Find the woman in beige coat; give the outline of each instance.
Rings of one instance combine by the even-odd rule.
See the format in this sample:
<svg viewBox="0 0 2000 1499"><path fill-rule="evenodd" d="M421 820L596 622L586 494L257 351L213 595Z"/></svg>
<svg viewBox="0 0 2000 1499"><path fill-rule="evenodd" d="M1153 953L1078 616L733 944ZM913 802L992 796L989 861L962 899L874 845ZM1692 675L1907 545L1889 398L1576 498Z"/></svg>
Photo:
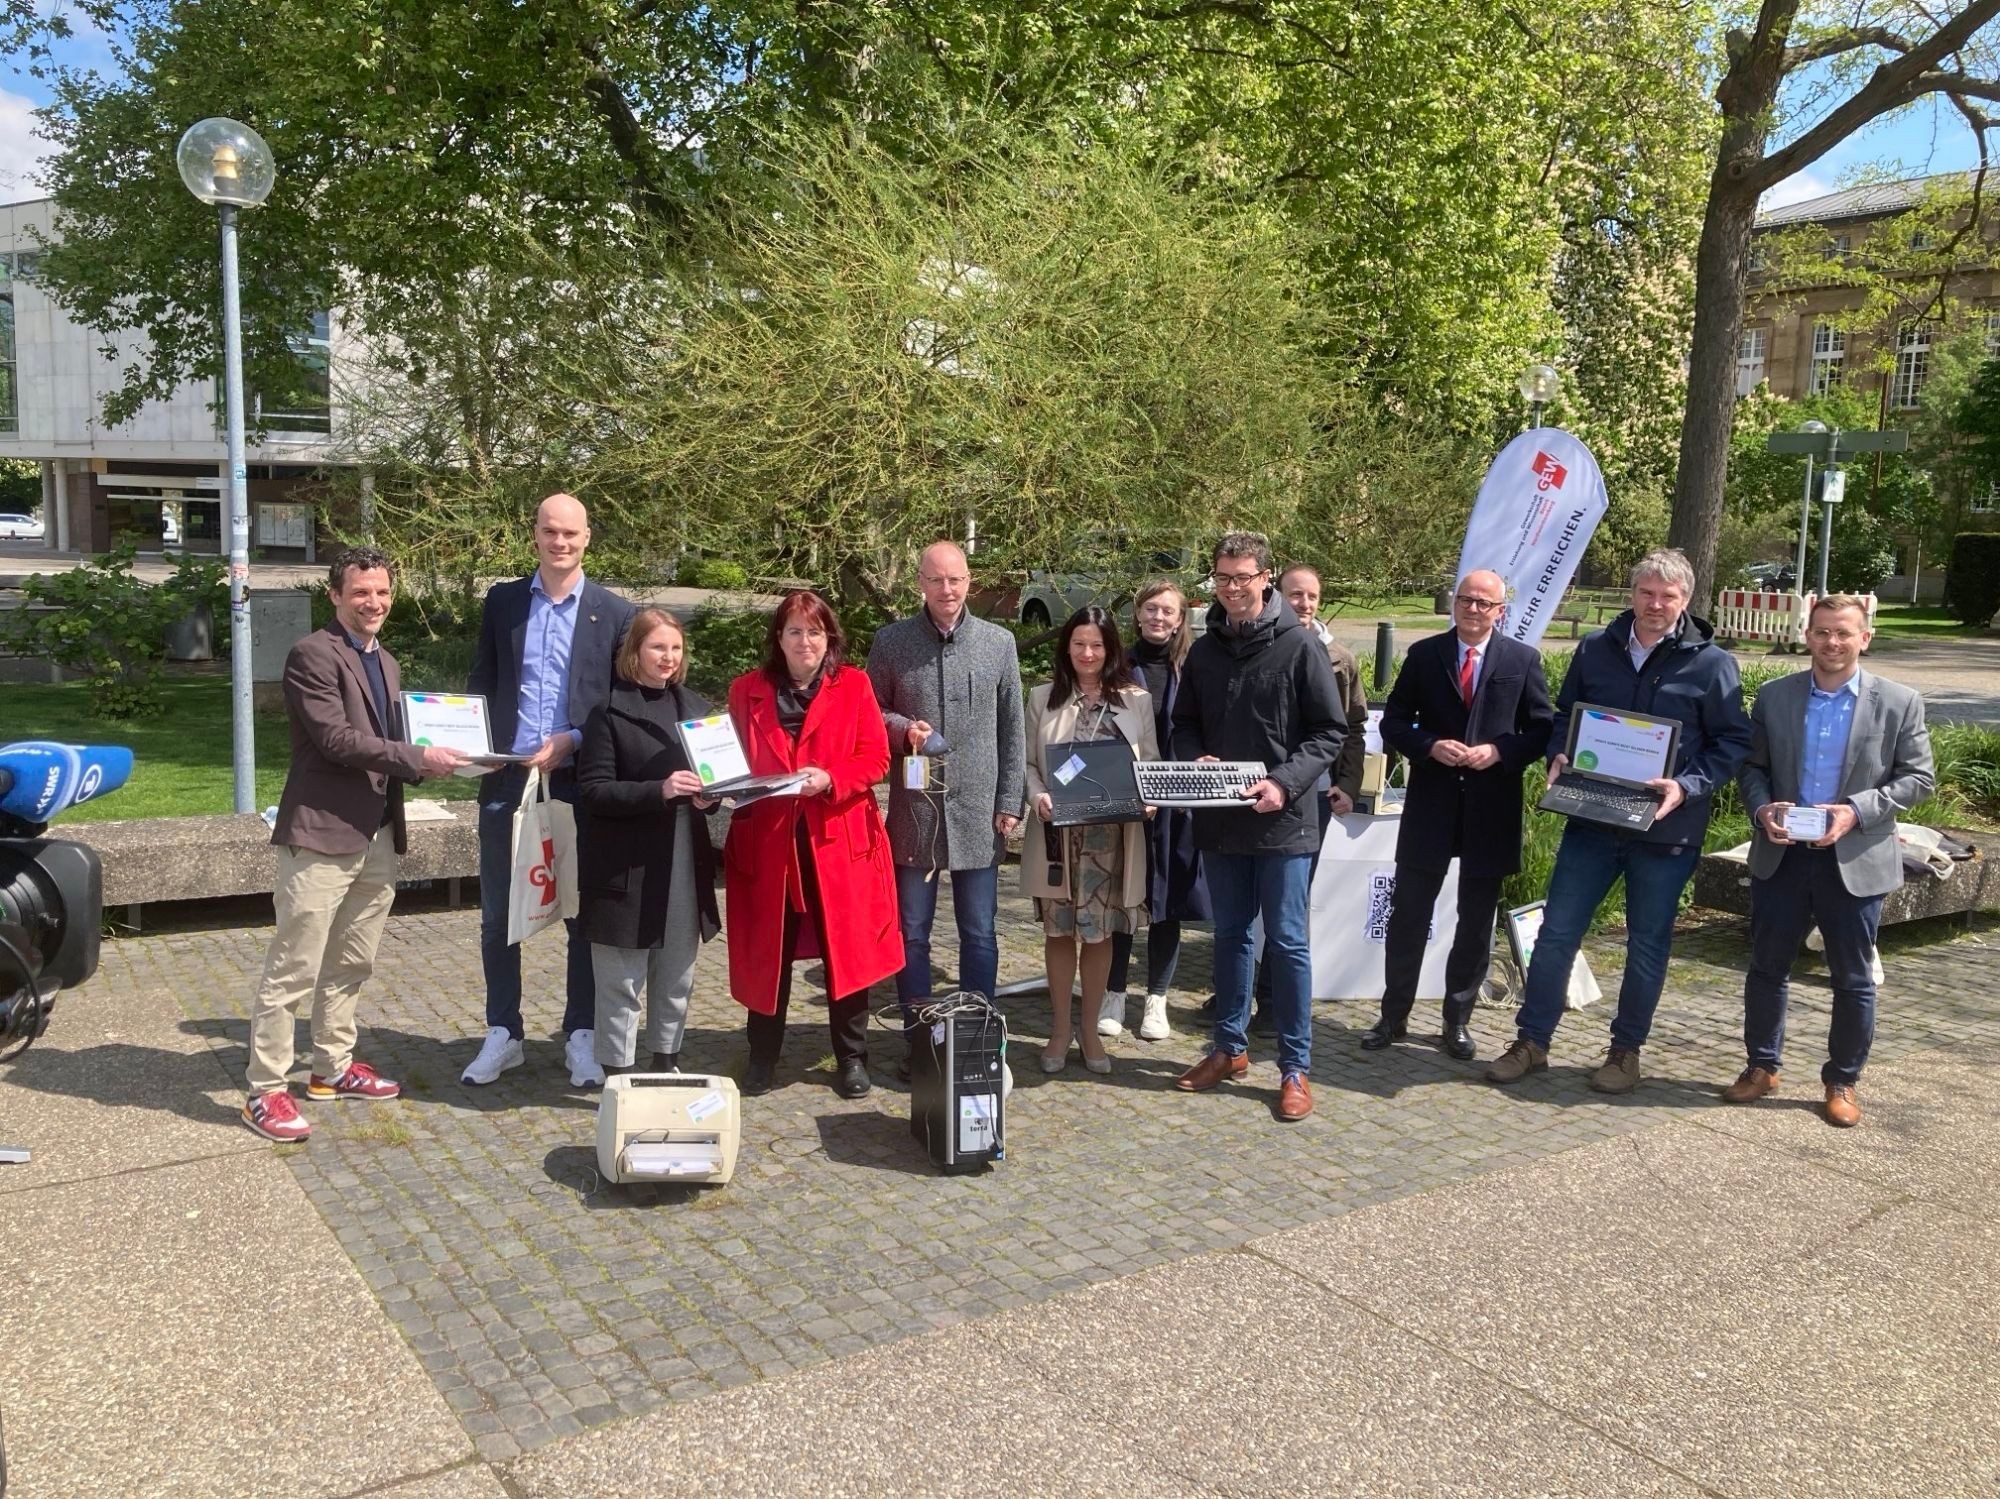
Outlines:
<svg viewBox="0 0 2000 1499"><path fill-rule="evenodd" d="M1149 892L1143 820L1054 828L1049 783L1059 764L1051 761L1050 746L1082 741L1121 739L1139 760L1159 756L1152 702L1128 668L1114 617L1096 606L1085 606L1066 620L1057 642L1052 681L1030 692L1026 722L1028 794L1040 826L1031 830L1022 858L1023 893L1035 898L1045 931L1045 962L1052 1007L1051 1039L1042 1057L1043 1072L1056 1073L1066 1065L1072 1034L1071 985L1081 963L1083 1016L1094 1017L1104 992L1116 932L1134 933L1144 921ZM1088 1071L1108 1074L1111 1064L1093 1024L1075 1027Z"/></svg>

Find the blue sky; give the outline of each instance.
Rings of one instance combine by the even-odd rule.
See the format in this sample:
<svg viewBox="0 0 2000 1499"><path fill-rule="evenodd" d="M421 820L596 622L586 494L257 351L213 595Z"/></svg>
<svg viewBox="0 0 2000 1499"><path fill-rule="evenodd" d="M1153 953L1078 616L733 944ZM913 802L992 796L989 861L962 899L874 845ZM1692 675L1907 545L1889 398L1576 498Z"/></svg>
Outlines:
<svg viewBox="0 0 2000 1499"><path fill-rule="evenodd" d="M1887 168L1897 177L1966 169L1977 164L1977 152L1971 133L1957 113L1941 101L1930 98L1853 137L1766 196L1766 207L1803 200L1839 189L1856 173L1878 173ZM34 108L48 101L47 88L37 79L0 72L0 203L42 195L35 181L48 144L35 134ZM44 0L45 9L67 12L78 34L62 46L58 56L63 63L109 73L116 67L110 40L75 12L68 0Z"/></svg>

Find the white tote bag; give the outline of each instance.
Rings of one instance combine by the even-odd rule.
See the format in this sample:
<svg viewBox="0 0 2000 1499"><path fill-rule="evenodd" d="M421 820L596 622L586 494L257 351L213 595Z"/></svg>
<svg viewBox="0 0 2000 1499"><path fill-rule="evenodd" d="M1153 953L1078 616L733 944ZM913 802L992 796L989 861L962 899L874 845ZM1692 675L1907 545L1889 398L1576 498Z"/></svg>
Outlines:
<svg viewBox="0 0 2000 1499"><path fill-rule="evenodd" d="M508 942L515 945L558 925L560 919L575 917L578 907L574 810L566 803L550 797L542 773L531 770L512 820L512 869L509 899Z"/></svg>

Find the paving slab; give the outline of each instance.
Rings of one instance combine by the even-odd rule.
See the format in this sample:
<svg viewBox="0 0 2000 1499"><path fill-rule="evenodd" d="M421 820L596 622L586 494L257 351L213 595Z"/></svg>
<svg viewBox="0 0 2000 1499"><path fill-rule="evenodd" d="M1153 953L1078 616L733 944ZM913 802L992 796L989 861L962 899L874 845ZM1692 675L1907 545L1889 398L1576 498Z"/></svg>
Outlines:
<svg viewBox="0 0 2000 1499"><path fill-rule="evenodd" d="M286 1169L268 1151L52 1186L11 1195L0 1220L0 1328L0 1390L6 1391L10 1499L89 1494L338 1494L441 1467L472 1455L466 1435L412 1353L381 1316L363 1282Z"/></svg>
<svg viewBox="0 0 2000 1499"><path fill-rule="evenodd" d="M1865 1113L1860 1127L1835 1131L1823 1122L1819 1056L1801 1048L1798 1065L1782 1072L1780 1092L1753 1105L1714 1111L1702 1117L1709 1128L1911 1196L1987 1217L2000 1195L2000 1095L1992 1084L2000 1064L2000 1047L1976 1046L1929 1053L1923 1057L1869 1066L1856 1093Z"/></svg>
<svg viewBox="0 0 2000 1499"><path fill-rule="evenodd" d="M151 953L137 952L115 981L101 981L59 996L48 1032L0 1072L0 1143L28 1146L34 1154L28 1164L0 1167L0 1195L155 1165L269 1149L239 1123L242 1079L231 1077L206 1039L190 1027L172 986L179 980L174 946L165 942Z"/></svg>
<svg viewBox="0 0 2000 1499"><path fill-rule="evenodd" d="M877 1349L787 1377L696 1401L554 1443L501 1468L523 1499L566 1499L577 1494L641 1499L694 1487L737 1495L961 1495L974 1492L1151 1495L1197 1494L1208 1487L1175 1475L1175 1456L1126 1410L1106 1418L1091 1407L1073 1380L1050 1380L1044 1367L1026 1356L1038 1323L1024 1315L1003 1316Z"/></svg>
<svg viewBox="0 0 2000 1499"><path fill-rule="evenodd" d="M403 1482L384 1489L370 1489L370 1495L388 1499L512 1499L505 1486L491 1468L482 1463L470 1463L447 1471Z"/></svg>
<svg viewBox="0 0 2000 1499"><path fill-rule="evenodd" d="M2000 1471L1990 1412L2000 1398L2000 1334L1985 1291L2000 1273L2000 1228L1688 1122L1569 1152L1543 1162L1335 1221L1267 1237L1253 1246L1339 1295L1720 1493L1763 1494L1840 1491L1936 1495L1991 1493Z"/></svg>
<svg viewBox="0 0 2000 1499"><path fill-rule="evenodd" d="M1465 1496L1470 1499L1505 1496L1698 1495L1704 1490L1602 1433L1579 1425L1503 1380L1469 1366L1446 1347L1411 1334L1254 1252L1200 1256L1052 1302L1014 1319L1022 1350L1060 1388L1122 1430L1131 1448L1163 1452L1189 1482L1230 1493Z"/></svg>

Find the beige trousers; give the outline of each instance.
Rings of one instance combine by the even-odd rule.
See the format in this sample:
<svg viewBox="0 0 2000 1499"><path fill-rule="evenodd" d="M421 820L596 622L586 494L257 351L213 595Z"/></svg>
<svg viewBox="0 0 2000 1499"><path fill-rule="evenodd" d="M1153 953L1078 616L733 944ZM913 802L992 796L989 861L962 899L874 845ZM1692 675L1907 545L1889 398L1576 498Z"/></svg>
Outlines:
<svg viewBox="0 0 2000 1499"><path fill-rule="evenodd" d="M355 1013L359 990L371 974L379 940L393 902L397 865L392 829L380 828L364 852L331 856L288 845L277 849L276 927L252 1009L248 1085L252 1095L285 1089L295 1056L295 1015L301 1003L311 1000L311 1073L331 1080L350 1063L356 1034Z"/></svg>

